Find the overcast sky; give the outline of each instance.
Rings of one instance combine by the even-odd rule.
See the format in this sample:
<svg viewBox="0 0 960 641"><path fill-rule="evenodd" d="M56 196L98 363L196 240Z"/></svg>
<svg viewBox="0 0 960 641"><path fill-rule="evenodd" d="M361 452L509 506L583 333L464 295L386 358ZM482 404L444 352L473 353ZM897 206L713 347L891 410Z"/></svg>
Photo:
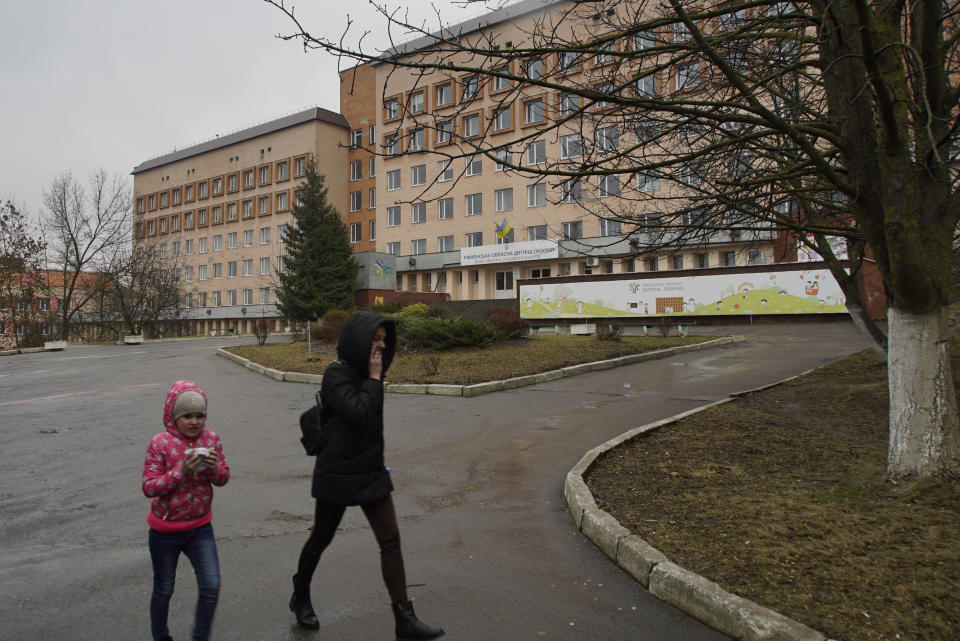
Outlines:
<svg viewBox="0 0 960 641"><path fill-rule="evenodd" d="M35 217L42 207L42 191L53 178L67 171L86 182L90 172L100 167L129 178L132 168L147 159L316 105L338 112L339 90L336 59L322 52L304 53L301 44L276 38L278 33L289 33L292 25L280 11L260 0L84 0L25 0L3 2L0 11L0 142L0 200L11 200ZM384 22L364 0L296 0L297 13L308 32L338 38L346 23L348 10L356 24L373 32L365 44L386 43ZM433 0L446 25L485 13L482 3L464 7L450 0ZM411 15L435 27L438 21L428 0L403 0ZM384 0L391 7L399 0Z"/></svg>

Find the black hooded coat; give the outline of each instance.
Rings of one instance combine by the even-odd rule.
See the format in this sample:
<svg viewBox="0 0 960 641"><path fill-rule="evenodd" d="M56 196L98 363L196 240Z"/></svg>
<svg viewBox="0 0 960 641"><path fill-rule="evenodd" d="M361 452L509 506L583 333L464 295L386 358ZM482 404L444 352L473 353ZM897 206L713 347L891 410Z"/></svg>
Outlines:
<svg viewBox="0 0 960 641"><path fill-rule="evenodd" d="M355 505L385 499L393 489L389 473L384 466L383 408L384 387L381 380L369 378L369 361L374 333L382 325L386 331L385 348L382 354L382 371L385 376L394 356L396 347L396 327L392 320L371 312L361 311L351 315L345 323L338 340L338 360L330 364L325 371L321 387L324 414L329 417L322 427L324 443L316 458L311 495L319 501L342 505Z"/></svg>

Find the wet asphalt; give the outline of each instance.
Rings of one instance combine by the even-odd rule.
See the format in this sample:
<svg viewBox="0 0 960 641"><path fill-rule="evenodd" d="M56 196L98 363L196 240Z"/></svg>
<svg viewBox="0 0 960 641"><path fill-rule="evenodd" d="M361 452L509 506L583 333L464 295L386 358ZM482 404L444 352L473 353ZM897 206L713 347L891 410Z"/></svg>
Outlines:
<svg viewBox="0 0 960 641"><path fill-rule="evenodd" d="M223 581L213 639L366 641L394 639L388 599L380 577L376 543L358 507L349 510L334 541L321 561L312 589L322 629L315 632L298 629L287 605L296 559L313 517L309 488L312 461L300 449L297 416L313 401L313 385L275 382L214 355L217 348L249 341L241 337L117 346L72 346L64 351L0 357L0 637L3 641L116 640L149 639L150 560L147 548L146 501L139 489L143 455L149 439L161 429L163 395L174 380L188 378L199 384L210 398L208 426L220 434L233 479L215 492L214 517ZM867 345L848 322L698 328L695 334L744 335L744 342L473 398L389 394L386 401L387 464L392 470L410 593L422 620L445 628L450 640L503 640L706 641L727 638L647 594L575 529L562 496L563 477L587 450L631 428L808 370ZM182 558L170 618L174 639L189 639L196 590L189 562Z"/></svg>

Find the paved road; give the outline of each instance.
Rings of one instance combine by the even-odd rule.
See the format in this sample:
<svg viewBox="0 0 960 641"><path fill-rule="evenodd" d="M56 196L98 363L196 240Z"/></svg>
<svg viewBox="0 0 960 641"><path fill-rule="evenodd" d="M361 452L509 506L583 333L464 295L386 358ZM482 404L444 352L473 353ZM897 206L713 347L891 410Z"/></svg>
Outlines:
<svg viewBox="0 0 960 641"><path fill-rule="evenodd" d="M223 586L214 637L256 640L340 639L362 641L394 638L386 594L379 577L376 544L358 509L349 510L336 539L322 561L313 588L322 628L318 633L300 631L286 608L296 556L306 535L312 508L308 490L311 461L299 451L296 417L312 398L312 386L271 381L213 355L217 348L241 339L208 339L132 346L72 347L63 352L0 357L0 638L5 641L149 639L147 606L152 575L146 544L146 501L138 490L143 450L161 426L162 399L171 381L186 377L199 383L210 395L210 426L221 434L234 479L216 492L214 521L222 562ZM808 369L865 346L850 324L832 323L701 329L715 334L746 334L744 343L474 398L387 395L387 459L393 471L411 594L423 619L447 628L447 638L473 641L502 640L706 641L725 638L648 595L574 529L561 494L564 475L586 450L628 429ZM171 612L173 638L188 639L196 587L184 560Z"/></svg>

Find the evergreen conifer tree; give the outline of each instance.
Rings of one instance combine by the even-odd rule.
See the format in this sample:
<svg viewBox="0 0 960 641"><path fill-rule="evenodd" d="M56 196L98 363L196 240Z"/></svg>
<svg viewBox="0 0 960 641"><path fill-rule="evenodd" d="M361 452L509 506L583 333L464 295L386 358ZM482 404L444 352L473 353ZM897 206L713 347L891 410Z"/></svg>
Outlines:
<svg viewBox="0 0 960 641"><path fill-rule="evenodd" d="M317 173L315 164L311 163L307 168L306 181L299 189L299 199L292 211L295 224L287 228L285 240L286 253L283 270L278 274L281 288L277 295L280 312L292 320L305 321L322 317L328 310L337 309L348 310L353 308L358 268L353 256L348 237L348 230L339 213L327 200L327 190L324 185L324 176Z"/></svg>

